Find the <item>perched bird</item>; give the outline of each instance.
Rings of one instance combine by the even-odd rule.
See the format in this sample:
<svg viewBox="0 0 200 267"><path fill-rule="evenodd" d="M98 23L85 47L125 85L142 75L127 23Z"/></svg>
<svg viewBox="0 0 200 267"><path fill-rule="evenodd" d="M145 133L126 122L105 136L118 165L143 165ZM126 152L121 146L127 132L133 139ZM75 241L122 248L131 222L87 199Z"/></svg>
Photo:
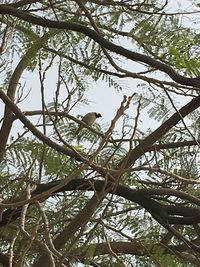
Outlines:
<svg viewBox="0 0 200 267"><path fill-rule="evenodd" d="M87 113L84 117L83 115L82 121L88 125L89 126L90 126L95 122L96 118L102 117L101 116L101 114L99 113L93 112L89 112L91 113ZM79 125L79 126L76 132L75 131L75 135L78 135L80 132L84 127L83 125Z"/></svg>

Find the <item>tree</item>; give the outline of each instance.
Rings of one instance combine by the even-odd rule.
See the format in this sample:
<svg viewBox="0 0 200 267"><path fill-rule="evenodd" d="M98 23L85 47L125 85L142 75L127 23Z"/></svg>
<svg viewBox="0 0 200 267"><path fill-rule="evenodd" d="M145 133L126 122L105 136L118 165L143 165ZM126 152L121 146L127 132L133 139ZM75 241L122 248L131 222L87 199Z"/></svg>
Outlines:
<svg viewBox="0 0 200 267"><path fill-rule="evenodd" d="M2 266L31 266L35 267L56 266L117 266L199 266L200 238L199 162L199 117L200 95L199 34L195 27L198 22L196 15L199 11L199 5L191 4L191 10L183 11L170 8L170 3L150 0L139 1L88 0L63 1L57 0L51 1L19 0L0 3L1 25L1 82L0 95L3 105L0 133L1 217L0 262ZM97 121L91 128L74 115L74 109L81 113L80 105L89 105L86 93L90 88L89 84L100 84L100 82L115 90L113 98L120 92L126 92L113 118L106 126ZM29 100L29 79L34 79L34 87L35 100ZM124 81L137 83L137 87L123 90ZM75 133L80 123L85 127L77 138ZM16 135L16 121L21 123ZM39 108L33 109L37 99ZM152 122L150 128L146 127L148 121ZM134 116L129 110L135 108ZM192 18L195 24L186 18Z"/></svg>

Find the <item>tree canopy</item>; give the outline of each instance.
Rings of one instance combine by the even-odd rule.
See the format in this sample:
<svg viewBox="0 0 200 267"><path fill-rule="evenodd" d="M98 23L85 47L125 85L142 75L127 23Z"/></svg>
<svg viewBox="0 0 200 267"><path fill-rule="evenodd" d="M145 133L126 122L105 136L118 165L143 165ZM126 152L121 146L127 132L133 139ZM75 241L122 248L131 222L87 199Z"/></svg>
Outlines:
<svg viewBox="0 0 200 267"><path fill-rule="evenodd" d="M2 0L0 6L0 72L1 76L0 81L0 182L0 266L9 267L31 266L36 267L75 266L200 266L200 200L199 196L200 172L200 111L200 62L199 19L200 5L194 1L182 1L130 0L123 1L113 0L40 0L14 0L10 1ZM83 110L92 106L93 96L99 100L98 106L102 110L91 110L95 112L103 112L102 119L96 121L92 126L84 123L78 115L85 115ZM112 90L112 96L109 100L109 107L104 100L108 90ZM78 136L75 134L79 125L85 126ZM116 109L116 97L122 100ZM113 110L112 120L107 114Z"/></svg>

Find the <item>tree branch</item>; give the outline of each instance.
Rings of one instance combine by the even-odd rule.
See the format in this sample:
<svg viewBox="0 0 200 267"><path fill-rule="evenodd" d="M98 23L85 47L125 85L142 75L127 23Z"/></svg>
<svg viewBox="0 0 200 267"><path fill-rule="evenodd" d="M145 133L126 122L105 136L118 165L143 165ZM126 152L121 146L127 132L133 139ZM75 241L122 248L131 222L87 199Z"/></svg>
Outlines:
<svg viewBox="0 0 200 267"><path fill-rule="evenodd" d="M145 55L131 51L121 46L115 44L105 39L102 35L91 29L83 25L71 22L60 22L42 18L38 16L29 14L29 13L1 3L0 8L0 14L5 14L14 16L19 18L22 20L29 22L33 24L42 26L44 27L60 29L75 31L81 33L90 37L100 45L105 48L109 50L125 57L133 61L142 62L167 74L175 81L180 84L192 86L196 87L200 87L200 78L188 78L183 76L179 74L172 68L166 64L160 62L146 55Z"/></svg>
<svg viewBox="0 0 200 267"><path fill-rule="evenodd" d="M71 191L75 190L84 191L101 191L104 187L105 189L109 188L109 193L119 196L138 204L145 208L145 209L151 213L159 213L160 210L164 212L167 220L172 224L184 224L187 219L187 224L192 224L200 222L200 208L196 207L190 207L178 205L178 207L172 205L168 205L162 204L150 198L149 194L156 195L161 194L168 194L171 192L170 189L162 192L162 189L155 189L149 190L141 189L142 190L131 189L123 185L119 185L114 189L110 188L110 182L106 185L104 181L98 180L93 181L93 180L76 179L71 181L66 185L53 192L53 196L54 195L59 192ZM35 190L31 193L31 198L37 196L39 201L43 201L52 195L46 195L45 199L43 192L45 192L58 185L62 180L60 181L52 182L45 184L39 184ZM20 215L21 208L16 208L15 210L11 209L5 210L2 215L2 220L0 223L0 227L1 227L14 220ZM179 191L173 190L174 195L182 197L183 200L185 196L188 200L189 195ZM198 205L199 202L197 198L191 196L194 203ZM38 196L42 193L43 198L41 200Z"/></svg>
<svg viewBox="0 0 200 267"><path fill-rule="evenodd" d="M151 147L157 141L180 121L186 116L200 106L200 96L197 97L192 99L191 101L176 112L166 121L159 127L150 134L137 146L131 151L128 153L127 157L124 158L119 165L119 167L124 163L122 162L126 162L126 166L125 167L126 169L130 168L131 165L135 163L135 161L139 158L147 151L149 151L149 147ZM197 141L196 142L198 145Z"/></svg>
<svg viewBox="0 0 200 267"><path fill-rule="evenodd" d="M8 88L7 93L8 96L10 100L14 101L17 88L19 81L24 70L28 67L30 63L32 58L34 58L39 49L43 46L41 45L46 42L50 37L53 33L52 32L44 35L39 41L37 40L25 54L20 61L14 71L10 79ZM0 158L2 158L6 148L7 142L13 122L13 117L12 110L6 105L4 113L4 118L1 129L0 130L0 138L1 142L0 151Z"/></svg>

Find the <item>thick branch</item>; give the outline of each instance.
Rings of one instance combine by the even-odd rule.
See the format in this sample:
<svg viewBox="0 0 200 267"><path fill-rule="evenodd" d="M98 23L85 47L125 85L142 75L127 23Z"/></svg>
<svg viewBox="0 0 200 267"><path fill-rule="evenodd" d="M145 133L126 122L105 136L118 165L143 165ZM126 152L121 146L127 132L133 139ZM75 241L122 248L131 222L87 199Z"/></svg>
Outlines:
<svg viewBox="0 0 200 267"><path fill-rule="evenodd" d="M200 106L200 96L197 97L192 99L189 103L182 107L179 111L175 112L172 116L159 127L148 136L126 156L120 164L119 166L121 166L125 161L126 163L125 169L126 168L127 169L139 158L147 151L149 151L148 147L150 147L163 136L172 128L183 118L196 109Z"/></svg>
<svg viewBox="0 0 200 267"><path fill-rule="evenodd" d="M189 224L200 223L200 210L199 208L183 206L165 205L158 202L148 197L148 191L131 189L123 185L118 185L115 190L109 189L109 192L122 197L135 203L137 203L143 207L152 214L158 214L165 217L164 219L168 220L172 224L182 224L186 222ZM77 179L71 181L66 185L53 193L77 190L84 191L101 191L104 187L106 191L106 189L110 186L110 182L105 188L105 182L99 180L94 181L90 180ZM0 226L3 226L20 216L21 208L14 209L7 209L2 215L2 221L0 222ZM57 181L52 183L38 185L36 189L32 193L32 197L41 194L58 185L61 181ZM156 193L156 188L151 192L154 196ZM167 194L170 192L161 192L158 188L158 192ZM40 201L45 201L44 196ZM180 192L180 196L184 196L182 192ZM179 192L176 193L177 197ZM49 195L46 196L49 197Z"/></svg>
<svg viewBox="0 0 200 267"><path fill-rule="evenodd" d="M3 3L0 7L0 14L5 14L14 16L19 18L22 20L29 22L33 24L38 25L45 27L75 31L81 33L88 36L98 43L103 47L109 50L125 57L133 61L136 61L144 63L169 75L173 80L181 84L186 85L197 87L200 87L200 78L188 78L183 76L179 74L172 68L166 64L160 62L148 56L138 53L129 50L121 46L115 44L105 39L102 35L91 29L83 25L71 22L60 22L42 18L38 16L32 15L27 12L19 10L15 8L8 5L3 5Z"/></svg>
<svg viewBox="0 0 200 267"><path fill-rule="evenodd" d="M20 61L14 71L9 82L9 84L7 92L8 97L13 101L15 100L15 96L18 84L22 74L24 70L28 67L30 63L32 58L34 58L39 49L41 48L43 43L45 43L52 34L53 33L47 33L40 39L39 40L41 41L36 41L31 47L25 54ZM13 121L13 117L12 110L6 105L4 113L4 118L2 126L0 130L0 138L1 142L0 151L0 158L2 157L5 151L5 150L12 125Z"/></svg>
<svg viewBox="0 0 200 267"><path fill-rule="evenodd" d="M9 263L9 257L6 255L0 252L0 263L1 263L3 267L9 267L10 266Z"/></svg>

